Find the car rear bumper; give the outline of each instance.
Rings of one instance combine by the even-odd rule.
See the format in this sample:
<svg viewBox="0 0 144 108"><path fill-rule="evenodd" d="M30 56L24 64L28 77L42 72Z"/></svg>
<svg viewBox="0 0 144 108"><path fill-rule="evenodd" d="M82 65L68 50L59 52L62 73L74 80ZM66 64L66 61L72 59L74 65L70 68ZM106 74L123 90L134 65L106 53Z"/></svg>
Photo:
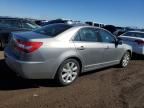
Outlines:
<svg viewBox="0 0 144 108"><path fill-rule="evenodd" d="M54 77L56 68L54 68L52 67L53 63L52 61L46 62L36 62L24 61L18 60L10 54L5 51L5 61L8 66L9 67L15 72L19 75L24 78L31 79L53 79Z"/></svg>
<svg viewBox="0 0 144 108"><path fill-rule="evenodd" d="M143 46L139 47L133 47L133 52L135 53L144 55L144 46L142 47Z"/></svg>

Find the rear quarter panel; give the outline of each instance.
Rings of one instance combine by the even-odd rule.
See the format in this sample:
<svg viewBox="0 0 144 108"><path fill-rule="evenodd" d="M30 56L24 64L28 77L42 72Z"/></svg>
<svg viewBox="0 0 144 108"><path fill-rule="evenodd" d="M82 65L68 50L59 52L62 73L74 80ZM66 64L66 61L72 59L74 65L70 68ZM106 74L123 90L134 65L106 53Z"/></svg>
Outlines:
<svg viewBox="0 0 144 108"><path fill-rule="evenodd" d="M47 64L47 65L50 69L53 77L54 77L57 71L57 70L63 61L69 58L75 57L80 59L82 63L82 65L84 61L82 59L77 53L74 45L73 42L67 41L61 41L55 40L57 41L50 41L44 42L44 45L35 53L38 53L34 55L36 56L32 56L36 59L38 55L38 58L42 59L41 60L46 62L47 61L51 61L51 64Z"/></svg>

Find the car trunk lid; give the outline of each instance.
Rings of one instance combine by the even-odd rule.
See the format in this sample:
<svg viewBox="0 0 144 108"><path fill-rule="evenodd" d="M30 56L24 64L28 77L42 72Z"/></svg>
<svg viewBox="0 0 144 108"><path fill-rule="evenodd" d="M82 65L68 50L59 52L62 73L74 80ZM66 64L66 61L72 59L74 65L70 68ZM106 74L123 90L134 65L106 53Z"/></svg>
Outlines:
<svg viewBox="0 0 144 108"><path fill-rule="evenodd" d="M22 57L27 54L31 54L32 53L38 49L43 45L43 42L40 40L43 39L49 38L48 36L40 34L33 32L22 32L20 33L12 33L12 37L10 42L10 46L9 46L12 50L12 51L16 57L20 59Z"/></svg>
<svg viewBox="0 0 144 108"><path fill-rule="evenodd" d="M125 36L120 36L120 38L125 42L123 43L129 44L133 46L140 45L144 45L144 38L135 37Z"/></svg>

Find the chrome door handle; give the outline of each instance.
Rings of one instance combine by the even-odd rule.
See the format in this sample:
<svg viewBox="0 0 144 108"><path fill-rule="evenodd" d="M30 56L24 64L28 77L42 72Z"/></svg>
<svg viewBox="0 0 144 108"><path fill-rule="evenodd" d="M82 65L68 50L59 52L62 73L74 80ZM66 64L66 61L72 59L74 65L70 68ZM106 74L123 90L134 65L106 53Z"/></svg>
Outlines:
<svg viewBox="0 0 144 108"><path fill-rule="evenodd" d="M84 50L86 48L83 46L78 47L80 48L76 48L79 50Z"/></svg>

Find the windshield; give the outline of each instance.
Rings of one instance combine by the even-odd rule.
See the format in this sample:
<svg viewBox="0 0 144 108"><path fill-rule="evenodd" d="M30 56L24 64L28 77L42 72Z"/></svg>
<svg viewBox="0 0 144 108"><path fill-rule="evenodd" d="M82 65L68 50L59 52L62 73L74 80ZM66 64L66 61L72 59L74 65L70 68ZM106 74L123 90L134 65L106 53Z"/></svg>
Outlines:
<svg viewBox="0 0 144 108"><path fill-rule="evenodd" d="M135 37L144 38L144 33L131 32L127 32L122 35L124 36Z"/></svg>
<svg viewBox="0 0 144 108"><path fill-rule="evenodd" d="M42 34L49 36L54 37L68 29L72 27L72 26L64 24L52 24L45 26L41 28L34 30L34 32Z"/></svg>

